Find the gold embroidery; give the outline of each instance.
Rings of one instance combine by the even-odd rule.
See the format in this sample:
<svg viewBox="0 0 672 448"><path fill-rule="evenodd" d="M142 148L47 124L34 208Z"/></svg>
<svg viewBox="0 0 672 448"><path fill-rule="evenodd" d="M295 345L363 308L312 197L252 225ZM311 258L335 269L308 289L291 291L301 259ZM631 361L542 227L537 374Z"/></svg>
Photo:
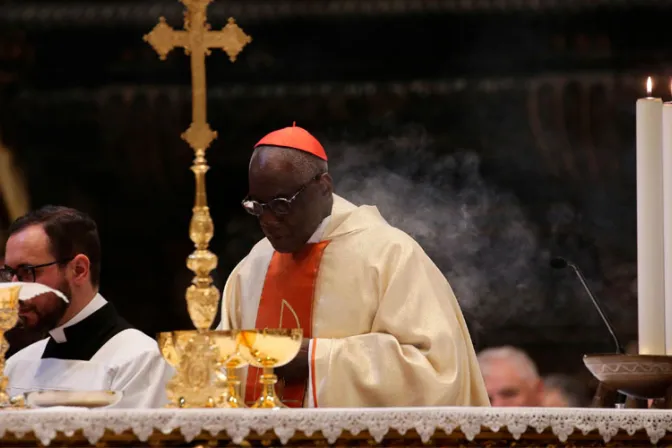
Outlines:
<svg viewBox="0 0 672 448"><path fill-rule="evenodd" d="M296 324L297 324L296 328L301 328L301 324L297 314L291 305L284 299L282 299L281 307L280 311L279 328L282 328L283 317L285 305L287 306L287 307L293 315L295 319Z"/></svg>

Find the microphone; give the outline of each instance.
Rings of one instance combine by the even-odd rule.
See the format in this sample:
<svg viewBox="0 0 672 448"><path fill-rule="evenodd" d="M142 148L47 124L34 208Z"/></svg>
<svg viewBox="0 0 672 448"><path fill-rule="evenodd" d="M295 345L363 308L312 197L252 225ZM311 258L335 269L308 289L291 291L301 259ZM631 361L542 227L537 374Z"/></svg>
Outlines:
<svg viewBox="0 0 672 448"><path fill-rule="evenodd" d="M574 263L570 262L565 259L557 256L550 261L550 266L555 269L563 269L568 267L572 268L579 279L585 291L591 300L608 330L615 344L617 352L621 354L625 353L625 352L616 335L614 329L605 313L603 311L601 306L589 287L581 271Z"/></svg>

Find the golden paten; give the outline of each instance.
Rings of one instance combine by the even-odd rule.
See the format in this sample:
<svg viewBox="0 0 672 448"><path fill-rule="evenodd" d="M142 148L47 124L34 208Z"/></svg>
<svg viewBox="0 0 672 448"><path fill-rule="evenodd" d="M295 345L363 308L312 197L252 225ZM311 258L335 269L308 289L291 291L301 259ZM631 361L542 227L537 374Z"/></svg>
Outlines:
<svg viewBox="0 0 672 448"><path fill-rule="evenodd" d="M207 249L214 233L214 226L207 203L205 176L209 168L205 158L206 151L218 134L210 128L207 119L207 109L205 59L213 48L220 48L227 53L231 62L235 62L238 55L251 40L231 17L223 30L212 31L207 21L206 10L212 0L181 0L185 7L183 30L176 30L169 26L163 17L151 32L144 36L144 40L150 44L164 61L171 49L181 47L190 58L192 79L192 123L181 136L189 145L196 155L191 170L195 173L195 203L189 230L189 235L195 246L195 251L188 257L187 267L196 274L186 292L187 309L193 323L199 331L204 332L210 328L216 315L220 294L218 290L213 284L211 273L217 266L217 256ZM207 337L193 339L191 349L205 359L216 358L215 350ZM189 377L181 374L180 370L193 368L183 361L177 364L178 373L168 388L179 396L179 389L193 390L196 384L176 383L183 379ZM213 407L212 398L205 399L205 394L200 394L202 400L189 403L190 407ZM182 406L184 401L172 404ZM194 356L188 359L198 359Z"/></svg>

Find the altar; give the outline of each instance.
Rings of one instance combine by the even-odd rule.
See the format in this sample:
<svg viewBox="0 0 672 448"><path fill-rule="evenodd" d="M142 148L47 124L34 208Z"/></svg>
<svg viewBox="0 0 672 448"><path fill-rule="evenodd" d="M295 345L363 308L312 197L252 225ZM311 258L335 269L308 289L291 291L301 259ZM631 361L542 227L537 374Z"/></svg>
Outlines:
<svg viewBox="0 0 672 448"><path fill-rule="evenodd" d="M645 446L672 442L672 410L548 408L442 408L302 409L259 410L213 409L95 410L68 408L8 411L0 413L1 446L223 446L489 446Z"/></svg>

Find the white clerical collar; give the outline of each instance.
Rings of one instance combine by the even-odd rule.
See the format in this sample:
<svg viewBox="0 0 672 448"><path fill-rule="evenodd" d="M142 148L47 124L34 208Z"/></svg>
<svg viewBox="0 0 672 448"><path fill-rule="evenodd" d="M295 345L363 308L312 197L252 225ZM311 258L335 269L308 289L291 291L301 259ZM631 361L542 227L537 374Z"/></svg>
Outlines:
<svg viewBox="0 0 672 448"><path fill-rule="evenodd" d="M320 224L309 240L305 243L307 244L320 242L322 239L325 230L331 218L331 216L327 216Z"/></svg>
<svg viewBox="0 0 672 448"><path fill-rule="evenodd" d="M66 328L74 325L82 321L104 306L108 302L98 293L81 311L66 323L49 331L50 336L58 343L62 343L67 341L64 330Z"/></svg>

